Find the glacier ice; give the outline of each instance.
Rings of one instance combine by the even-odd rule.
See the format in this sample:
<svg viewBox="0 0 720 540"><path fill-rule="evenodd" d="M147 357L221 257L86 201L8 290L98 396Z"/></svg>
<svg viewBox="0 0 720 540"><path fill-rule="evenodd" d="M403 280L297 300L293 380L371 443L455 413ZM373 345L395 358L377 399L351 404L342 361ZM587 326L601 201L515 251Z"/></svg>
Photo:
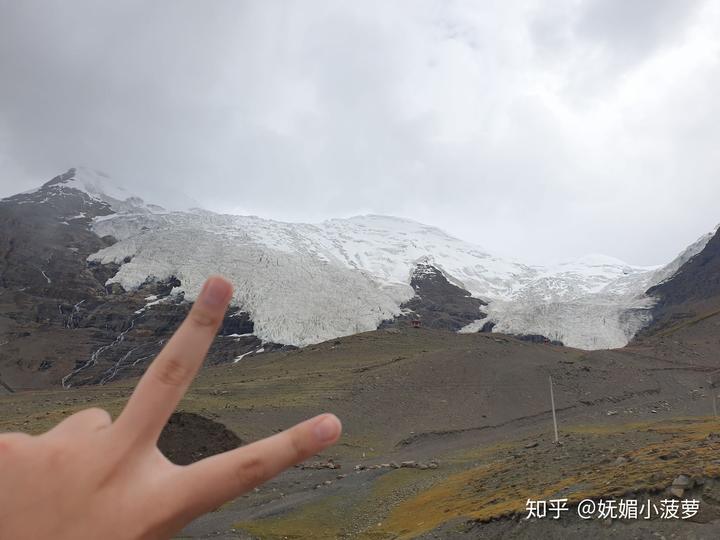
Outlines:
<svg viewBox="0 0 720 540"><path fill-rule="evenodd" d="M224 215L198 209L172 213L115 189L107 196L105 182L85 170L71 185L109 203L115 213L93 220L95 233L114 236L119 242L90 256L90 260L121 265L117 274L109 280L131 290L149 279L179 278L181 284L174 293L183 292L188 300L194 300L205 278L213 272L227 276L236 285L234 304L251 315L259 339L300 346L376 328L380 322L401 313L400 305L414 295L409 278L418 263L433 264L452 282L487 302L485 320L464 331L474 330L488 320L495 323L494 331L543 335L586 350L624 346L648 320L652 300L643 294L649 287L673 275L684 262L703 249L713 233L703 236L665 267L637 267L603 255L592 255L546 267L493 256L480 247L450 236L441 230L406 219L374 215L329 220L318 224L288 223L248 216Z"/></svg>

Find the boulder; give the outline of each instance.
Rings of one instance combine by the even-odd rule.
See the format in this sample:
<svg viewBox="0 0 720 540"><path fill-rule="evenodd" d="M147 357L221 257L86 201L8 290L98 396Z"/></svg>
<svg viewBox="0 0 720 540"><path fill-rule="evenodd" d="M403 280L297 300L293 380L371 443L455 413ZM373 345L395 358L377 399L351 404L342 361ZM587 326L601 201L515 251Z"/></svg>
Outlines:
<svg viewBox="0 0 720 540"><path fill-rule="evenodd" d="M672 484L673 487L678 487L684 489L691 489L694 484L693 480L687 475L681 474L675 478Z"/></svg>

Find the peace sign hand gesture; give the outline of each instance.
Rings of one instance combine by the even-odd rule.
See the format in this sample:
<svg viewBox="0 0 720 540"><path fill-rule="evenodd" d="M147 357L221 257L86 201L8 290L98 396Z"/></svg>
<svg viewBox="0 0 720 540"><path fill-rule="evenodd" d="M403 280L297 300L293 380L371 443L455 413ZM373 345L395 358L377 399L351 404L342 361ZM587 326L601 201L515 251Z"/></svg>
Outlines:
<svg viewBox="0 0 720 540"><path fill-rule="evenodd" d="M232 294L232 285L221 277L214 277L208 280L186 319L143 376L121 415L113 423L108 413L100 409L86 409L66 419L48 432L36 437L18 433L0 434L0 538L25 539L146 539L169 538L193 519L248 491L336 442L341 432L340 421L331 414L320 415L288 430L249 445L184 466L173 465L156 448L160 433L200 367L221 323Z"/></svg>

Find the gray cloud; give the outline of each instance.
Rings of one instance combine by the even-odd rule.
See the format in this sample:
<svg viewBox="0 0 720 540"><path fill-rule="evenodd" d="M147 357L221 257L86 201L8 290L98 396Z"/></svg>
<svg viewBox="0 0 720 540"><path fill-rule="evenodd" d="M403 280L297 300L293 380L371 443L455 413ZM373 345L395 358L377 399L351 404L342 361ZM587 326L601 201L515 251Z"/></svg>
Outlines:
<svg viewBox="0 0 720 540"><path fill-rule="evenodd" d="M402 215L436 225L499 253L541 262L601 251L640 265L662 263L720 220L715 201L720 200L719 107L713 92L720 81L719 11L716 3L594 0L556 2L470 3L449 1L367 2L106 1L0 1L0 196L29 188L64 169L81 163L101 169L148 199L161 202L180 190L214 210L257 214L280 219L313 221L368 212Z"/></svg>

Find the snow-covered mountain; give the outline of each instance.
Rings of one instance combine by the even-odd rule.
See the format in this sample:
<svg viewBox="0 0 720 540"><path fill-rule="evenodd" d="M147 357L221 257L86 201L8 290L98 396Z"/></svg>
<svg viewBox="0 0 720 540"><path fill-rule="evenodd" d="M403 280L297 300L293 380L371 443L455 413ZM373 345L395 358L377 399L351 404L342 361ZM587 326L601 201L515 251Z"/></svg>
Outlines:
<svg viewBox="0 0 720 540"><path fill-rule="evenodd" d="M593 255L549 267L531 265L491 255L478 246L453 237L436 228L401 218L372 215L330 220L317 224L287 223L250 216L223 215L203 210L171 211L147 203L118 187L107 176L83 168L56 181L55 190L80 190L108 206L109 214L95 218L91 226L98 236L113 236L118 242L91 255L90 261L119 264L119 271L108 280L130 290L152 279L163 280L175 276L181 284L173 291L193 300L207 274L222 273L236 285L234 305L251 316L258 337L266 341L302 346L340 336L375 329L383 321L400 315L402 305L416 294L409 282L417 264L429 264L441 270L449 281L488 303L484 314L478 313L478 321L463 331L475 331L490 320L496 331L524 334L540 334L563 341L567 345L588 349L621 347L648 321L652 301L643 291L673 275L684 262L703 249L712 233L698 240L665 267L635 267L607 256Z"/></svg>

